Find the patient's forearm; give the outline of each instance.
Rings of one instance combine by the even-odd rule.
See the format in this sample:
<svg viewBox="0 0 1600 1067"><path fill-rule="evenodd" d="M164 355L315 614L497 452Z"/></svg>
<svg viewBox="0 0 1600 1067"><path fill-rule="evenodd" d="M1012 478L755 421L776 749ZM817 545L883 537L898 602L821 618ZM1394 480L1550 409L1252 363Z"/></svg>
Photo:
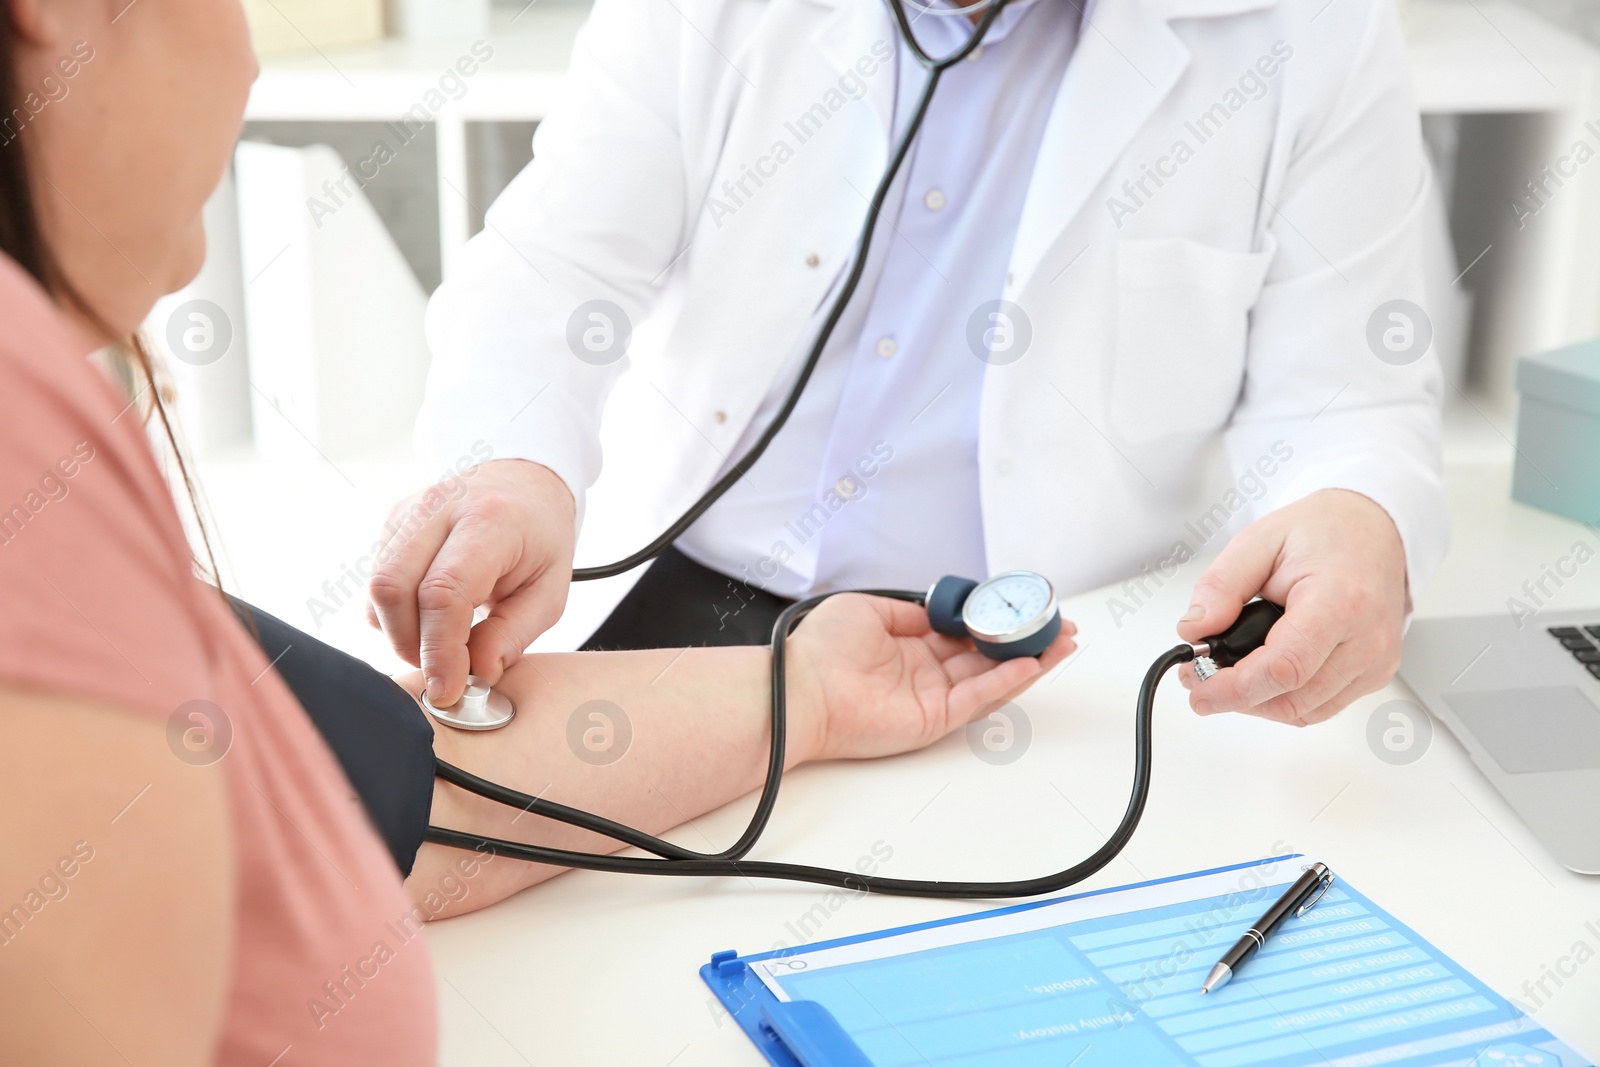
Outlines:
<svg viewBox="0 0 1600 1067"><path fill-rule="evenodd" d="M478 735L435 726L439 757L489 780L659 834L757 788L764 775L769 747L770 652L762 647L534 656L522 659L498 685L518 706L518 717L503 730ZM923 747L962 727L985 709L1014 697L1074 649L1070 622L1042 656L992 661L965 641L933 632L920 603L851 594L832 598L814 609L790 637L786 767L813 758L859 759L891 755ZM482 864L468 851L425 845L407 886L434 917L476 909L557 873L549 868L500 856ZM485 836L588 851L613 851L617 843L435 783L432 823ZM718 852L732 843L689 834L681 842L699 852Z"/></svg>
<svg viewBox="0 0 1600 1067"><path fill-rule="evenodd" d="M502 730L474 734L435 725L438 757L480 776L536 796L591 811L652 833L676 826L758 788L765 773L769 745L770 655L768 649L748 647L528 656L519 662L496 687L517 706L517 718ZM438 905L444 878L456 875L439 917L473 910L560 872L556 868L500 857L482 865L468 879L458 861L472 858L458 850L427 844L407 884L418 901L431 890ZM610 839L500 805L436 780L432 816L433 825L561 848L609 852L620 847ZM791 767L815 754L818 721L800 678L792 678L786 764ZM695 851L717 851L730 841L684 840Z"/></svg>

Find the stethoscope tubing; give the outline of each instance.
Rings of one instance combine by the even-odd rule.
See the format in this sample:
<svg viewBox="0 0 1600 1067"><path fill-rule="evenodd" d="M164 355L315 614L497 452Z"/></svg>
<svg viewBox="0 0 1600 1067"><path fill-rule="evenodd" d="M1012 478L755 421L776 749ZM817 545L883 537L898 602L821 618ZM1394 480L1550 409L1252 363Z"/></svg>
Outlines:
<svg viewBox="0 0 1600 1067"><path fill-rule="evenodd" d="M947 898L994 898L1036 896L1071 887L1099 871L1122 851L1139 823L1148 798L1153 752L1151 725L1156 688L1168 670L1195 657L1193 646L1178 644L1152 663L1141 685L1136 712L1135 765L1129 803L1116 829L1094 853L1065 870L1035 878L1004 881L951 881L893 878L805 865L745 859L769 823L781 786L786 748L786 640L792 628L831 593L790 604L775 623L772 636L771 733L767 771L754 814L736 841L720 853L698 853L622 823L494 783L436 758L436 777L487 799L598 834L653 854L653 858L582 852L524 843L429 825L424 839L438 844L567 868L674 877L745 877L807 882L860 892ZM849 271L782 406L750 448L700 498L645 547L614 563L573 570L574 582L617 576L655 558L722 497L760 458L789 419L863 275L879 215L925 117L942 73L971 54L1010 0L982 0L983 14L963 47L935 60L917 41L902 0L887 0L909 51L929 76L872 196ZM893 590L862 590L867 594L925 605L926 594Z"/></svg>
<svg viewBox="0 0 1600 1067"><path fill-rule="evenodd" d="M737 483L756 464L791 416L863 275L879 216L895 179L922 124L942 73L971 54L1009 0L993 0L963 46L939 60L930 56L916 40L901 0L887 0L904 39L915 58L930 74L870 200L849 271L781 407L749 449L685 511L648 544L628 556L611 563L573 569L572 581L588 581L618 576L656 558Z"/></svg>
<svg viewBox="0 0 1600 1067"><path fill-rule="evenodd" d="M506 805L606 836L662 857L679 860L714 861L738 860L752 849L770 821L781 785L786 751L787 704L786 699L786 636L809 612L833 594L823 594L791 604L779 615L772 630L771 723L767 771L755 811L742 834L729 848L717 853L697 853L611 819L536 797L482 778L437 758L437 777L466 790ZM923 605L926 595L896 590L862 590L863 594Z"/></svg>
<svg viewBox="0 0 1600 1067"><path fill-rule="evenodd" d="M1065 890L1098 872L1121 852L1137 828L1148 800L1153 762L1152 721L1155 695L1161 680L1170 669L1194 658L1194 646L1180 643L1151 664L1141 684L1136 710L1134 775L1128 805L1116 828L1100 847L1082 861L1058 872L1028 879L995 881L957 881L893 878L815 866L744 859L733 855L734 849L712 856L695 854L647 834L591 815L516 792L509 806L586 829L591 829L657 854L658 859L591 853L528 844L430 825L424 840L452 847L567 868L660 876L761 878L806 882L858 892L939 898L983 899L1036 896ZM738 844L765 826L776 800L775 780L781 780L781 757L758 804L758 811ZM774 735L778 737L783 716L780 701L773 706ZM629 838L598 828L600 823L619 828ZM487 798L507 802L502 796L482 792Z"/></svg>

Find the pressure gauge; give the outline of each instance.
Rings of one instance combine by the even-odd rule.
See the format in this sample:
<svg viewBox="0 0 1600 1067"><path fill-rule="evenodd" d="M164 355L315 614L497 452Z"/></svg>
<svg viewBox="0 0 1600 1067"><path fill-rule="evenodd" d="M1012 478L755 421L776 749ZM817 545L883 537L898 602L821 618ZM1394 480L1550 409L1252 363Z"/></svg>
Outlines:
<svg viewBox="0 0 1600 1067"><path fill-rule="evenodd" d="M940 579L930 590L926 601L932 626L938 632L971 638L980 652L992 659L1000 660L1039 655L1060 633L1062 621L1051 584L1044 576L1028 571L1008 571L982 582L951 576Z"/></svg>

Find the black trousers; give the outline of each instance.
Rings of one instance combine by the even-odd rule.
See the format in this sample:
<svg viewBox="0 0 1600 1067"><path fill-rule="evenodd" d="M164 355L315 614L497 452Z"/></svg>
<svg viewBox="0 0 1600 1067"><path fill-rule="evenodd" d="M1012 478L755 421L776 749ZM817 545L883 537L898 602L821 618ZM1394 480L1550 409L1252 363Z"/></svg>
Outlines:
<svg viewBox="0 0 1600 1067"><path fill-rule="evenodd" d="M624 599L582 646L583 650L618 650L702 646L768 645L777 616L792 602L700 565L670 546L650 567Z"/></svg>

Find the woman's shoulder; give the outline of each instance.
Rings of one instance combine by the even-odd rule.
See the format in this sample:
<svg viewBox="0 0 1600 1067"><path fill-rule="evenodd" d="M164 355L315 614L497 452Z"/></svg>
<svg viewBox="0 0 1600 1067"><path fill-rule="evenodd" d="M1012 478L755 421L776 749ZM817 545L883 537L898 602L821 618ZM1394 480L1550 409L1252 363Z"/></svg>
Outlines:
<svg viewBox="0 0 1600 1067"><path fill-rule="evenodd" d="M0 392L7 410L0 422L0 604L0 681L168 712L170 698L191 685L203 641L186 603L193 572L182 527L145 438L139 415L89 359L91 346L26 272L9 258L0 255Z"/></svg>
<svg viewBox="0 0 1600 1067"><path fill-rule="evenodd" d="M10 410L0 424L0 476L10 477L10 468L21 466L34 452L31 442L74 433L102 436L117 414L114 388L90 359L94 346L61 310L35 279L12 259L0 252L0 390Z"/></svg>

